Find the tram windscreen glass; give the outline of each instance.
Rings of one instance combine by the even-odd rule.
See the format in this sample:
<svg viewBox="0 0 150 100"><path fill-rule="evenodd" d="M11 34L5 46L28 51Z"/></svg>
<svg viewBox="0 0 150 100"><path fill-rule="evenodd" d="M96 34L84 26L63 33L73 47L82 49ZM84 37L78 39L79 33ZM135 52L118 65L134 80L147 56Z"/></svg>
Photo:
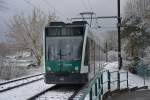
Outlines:
<svg viewBox="0 0 150 100"><path fill-rule="evenodd" d="M80 36L84 34L84 32L85 28L83 27L50 27L46 28L46 36Z"/></svg>
<svg viewBox="0 0 150 100"><path fill-rule="evenodd" d="M46 30L46 36L60 36L62 31L62 28L54 27L49 27L47 28L46 28L45 32Z"/></svg>
<svg viewBox="0 0 150 100"><path fill-rule="evenodd" d="M46 56L47 54L46 59L49 60L81 60L82 48L82 44L83 40L82 36L79 36L75 37L47 37L46 42ZM52 41L54 42L51 42Z"/></svg>

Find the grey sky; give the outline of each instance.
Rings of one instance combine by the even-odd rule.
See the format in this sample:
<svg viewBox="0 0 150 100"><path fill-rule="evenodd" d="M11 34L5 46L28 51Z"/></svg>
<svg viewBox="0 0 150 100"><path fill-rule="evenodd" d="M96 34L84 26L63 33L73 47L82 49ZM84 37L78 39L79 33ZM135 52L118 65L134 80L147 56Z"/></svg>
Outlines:
<svg viewBox="0 0 150 100"><path fill-rule="evenodd" d="M2 33L7 30L6 26L4 23L8 21L14 14L24 13L25 15L31 13L31 12L34 6L35 7L42 10L42 11L48 13L50 10L50 12L54 12L55 11L57 16L58 16L60 20L66 21L66 18L76 17L79 16L78 14L83 11L91 11L91 7L95 13L99 16L106 16L113 15L117 15L117 8L116 3L117 5L117 0L24 0L7 0L6 3L8 5L5 5L9 8L8 10L0 11L0 18L1 16L0 23L0 33ZM127 0L121 0L121 7L123 10L124 5ZM25 1L29 1L31 4L26 3ZM123 13L122 11L121 13Z"/></svg>

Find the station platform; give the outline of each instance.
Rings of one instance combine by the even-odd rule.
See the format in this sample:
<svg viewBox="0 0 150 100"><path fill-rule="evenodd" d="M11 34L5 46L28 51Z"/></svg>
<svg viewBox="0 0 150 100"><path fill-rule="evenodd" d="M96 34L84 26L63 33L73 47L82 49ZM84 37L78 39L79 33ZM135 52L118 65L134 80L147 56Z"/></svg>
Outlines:
<svg viewBox="0 0 150 100"><path fill-rule="evenodd" d="M150 100L150 90L141 90L137 91L129 91L127 92L114 94L110 96L107 100Z"/></svg>

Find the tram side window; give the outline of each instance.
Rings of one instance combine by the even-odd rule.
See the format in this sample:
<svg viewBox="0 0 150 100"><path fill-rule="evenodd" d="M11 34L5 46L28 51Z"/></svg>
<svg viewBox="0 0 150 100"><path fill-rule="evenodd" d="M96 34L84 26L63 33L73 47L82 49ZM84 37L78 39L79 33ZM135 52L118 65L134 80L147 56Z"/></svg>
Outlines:
<svg viewBox="0 0 150 100"><path fill-rule="evenodd" d="M50 27L52 28L46 28L47 37L48 36L61 36L61 30L63 29L56 27L58 28L54 27Z"/></svg>

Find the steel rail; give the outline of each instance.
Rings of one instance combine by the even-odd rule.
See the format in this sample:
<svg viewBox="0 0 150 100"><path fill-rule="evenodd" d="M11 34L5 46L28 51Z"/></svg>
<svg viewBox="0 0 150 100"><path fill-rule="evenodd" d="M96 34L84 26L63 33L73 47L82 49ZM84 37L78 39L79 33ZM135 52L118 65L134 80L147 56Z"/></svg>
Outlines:
<svg viewBox="0 0 150 100"><path fill-rule="evenodd" d="M40 74L31 75L26 77L14 79L12 80L0 83L0 86L3 85L14 82L27 79L30 78L32 78L38 76L44 75L44 73L40 73Z"/></svg>
<svg viewBox="0 0 150 100"><path fill-rule="evenodd" d="M60 88L59 87L58 85L55 85L42 91L27 99L28 100L34 100L45 93L56 88Z"/></svg>
<svg viewBox="0 0 150 100"><path fill-rule="evenodd" d="M69 100L73 100L75 97L80 91L81 90L82 90L84 86L82 86L80 87L79 85L80 88L76 90L75 91L68 99Z"/></svg>
<svg viewBox="0 0 150 100"><path fill-rule="evenodd" d="M0 83L0 88L2 89L0 90L0 94L1 92L4 92L15 88L23 86L23 85L26 85L37 81L39 81L44 79L44 77L40 77L36 79L32 79L32 78L34 78L34 77L42 76L43 75L43 73L40 74L30 75L30 76L26 76L27 77L17 78L17 79L14 79L6 82ZM29 80L29 81L26 82L23 82L19 84L16 84L16 85L14 83L20 82L20 81ZM11 85L11 84L14 84L13 86L8 86L8 87L4 88L5 84L6 86L10 84ZM29 80L29 79L32 79L32 80ZM3 88L4 88L4 89Z"/></svg>
<svg viewBox="0 0 150 100"><path fill-rule="evenodd" d="M59 85L55 85L42 91L38 93L27 99L28 100L35 100L39 98L41 98L39 97L50 91L55 91L53 90L61 89L63 87L68 87L70 86L61 85L63 86ZM79 92L83 86L84 85L80 86L82 85L79 85L75 87L77 88L73 91L75 92L70 95L72 96L67 97L67 100L73 100L73 99ZM68 91L68 90L67 89L67 91Z"/></svg>
<svg viewBox="0 0 150 100"><path fill-rule="evenodd" d="M3 92L13 89L26 85L37 81L43 80L45 78L41 78L34 80L24 83L17 85L9 87L5 89L0 90L0 93Z"/></svg>

